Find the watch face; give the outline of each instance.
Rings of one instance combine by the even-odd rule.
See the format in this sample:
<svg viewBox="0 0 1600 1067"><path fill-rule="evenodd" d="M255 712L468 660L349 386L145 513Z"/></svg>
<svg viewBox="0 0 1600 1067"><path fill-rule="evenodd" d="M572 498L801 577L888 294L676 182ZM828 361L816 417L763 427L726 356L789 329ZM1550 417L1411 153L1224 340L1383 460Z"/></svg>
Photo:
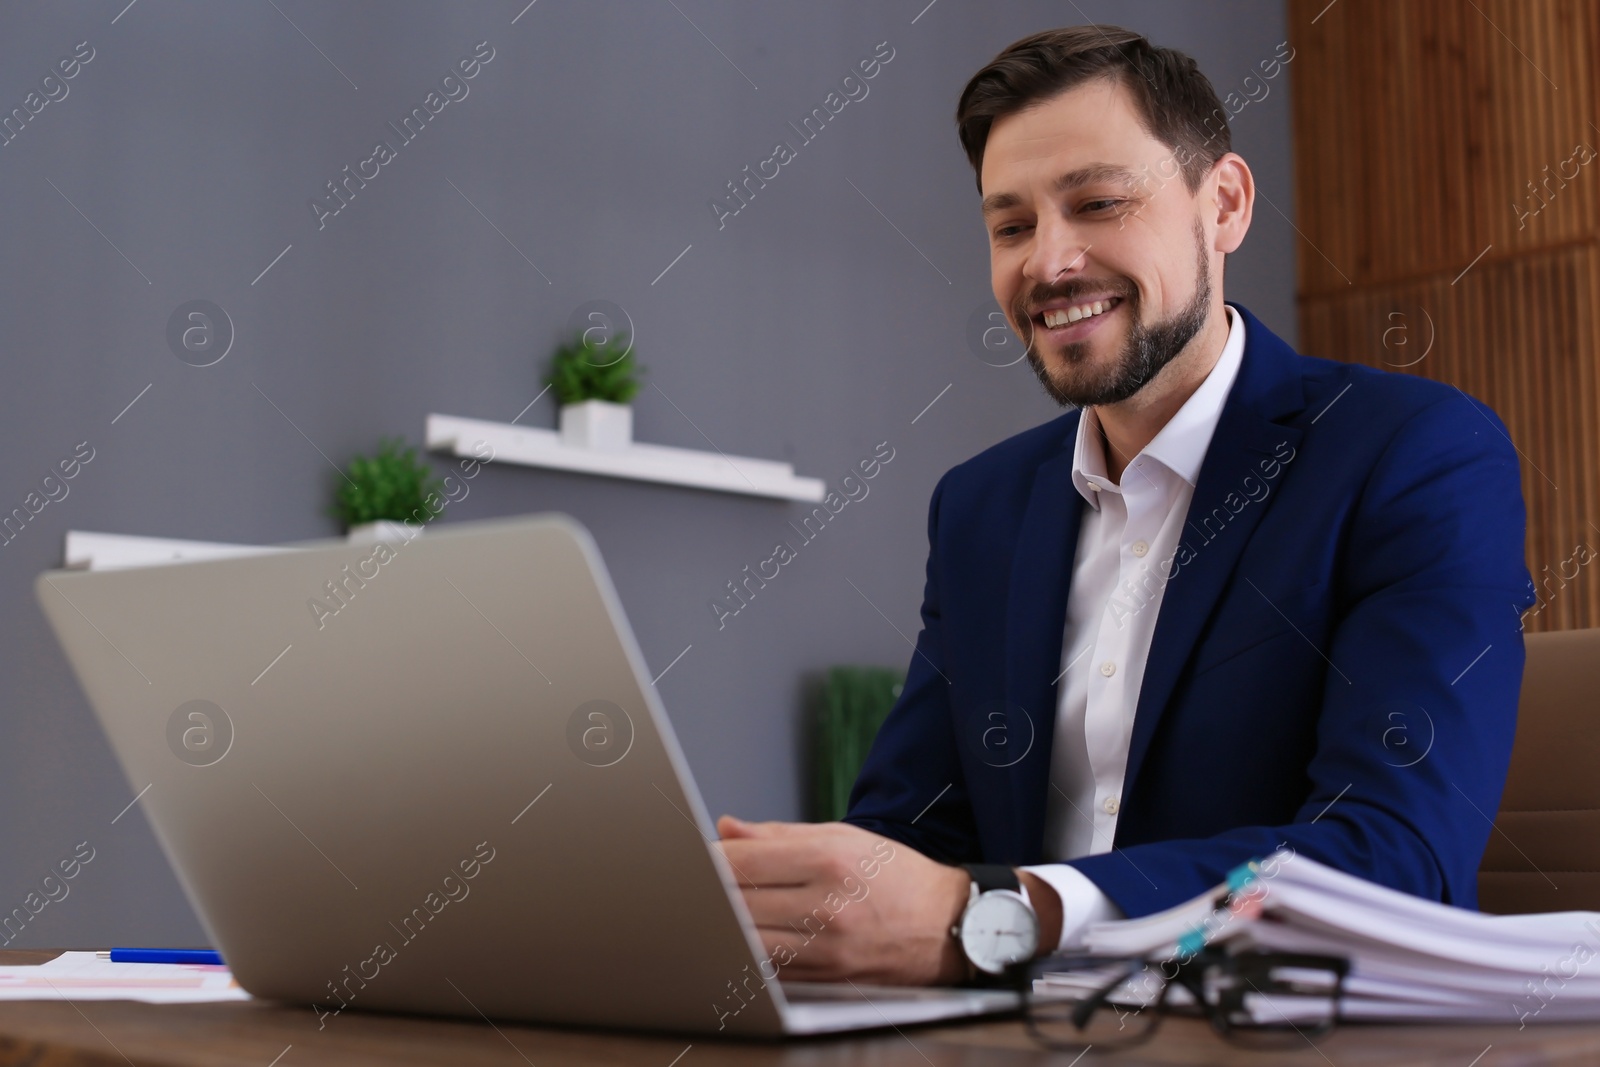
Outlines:
<svg viewBox="0 0 1600 1067"><path fill-rule="evenodd" d="M979 969L990 974L1001 974L1007 965L1031 958L1038 946L1038 921L1032 910L1017 893L1007 890L991 890L980 895L963 915L960 927L960 942L967 957Z"/></svg>

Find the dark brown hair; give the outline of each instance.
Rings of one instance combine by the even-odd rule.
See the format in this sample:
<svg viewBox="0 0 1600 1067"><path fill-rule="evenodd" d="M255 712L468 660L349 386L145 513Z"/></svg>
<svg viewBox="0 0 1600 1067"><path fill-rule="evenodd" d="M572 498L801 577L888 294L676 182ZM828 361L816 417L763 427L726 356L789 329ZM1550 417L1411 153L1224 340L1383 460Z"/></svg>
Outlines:
<svg viewBox="0 0 1600 1067"><path fill-rule="evenodd" d="M1107 78L1127 88L1145 131L1171 148L1191 194L1217 161L1232 148L1226 113L1213 87L1192 58L1174 49L1152 46L1145 37L1114 25L1087 25L1042 31L1012 43L971 78L960 96L956 116L960 141L971 163L981 193L981 164L992 123L1096 78Z"/></svg>

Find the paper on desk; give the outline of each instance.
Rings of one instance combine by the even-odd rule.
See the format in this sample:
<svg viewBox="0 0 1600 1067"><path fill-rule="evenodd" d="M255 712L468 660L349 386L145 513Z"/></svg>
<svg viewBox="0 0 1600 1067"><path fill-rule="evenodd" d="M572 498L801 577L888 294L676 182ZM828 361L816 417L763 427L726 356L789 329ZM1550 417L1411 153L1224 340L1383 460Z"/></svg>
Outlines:
<svg viewBox="0 0 1600 1067"><path fill-rule="evenodd" d="M1337 956L1350 962L1339 1009L1342 1019L1518 1022L1600 1021L1600 912L1579 912L1491 915L1418 898L1316 863L1307 857L1281 853L1240 897L1219 909L1225 886L1164 912L1136 919L1094 924L1085 938L1088 955L1101 958L1171 960L1189 938L1232 952L1255 951ZM1245 1008L1259 1023L1321 1018L1329 1012L1327 995L1245 994ZM1042 976L1034 989L1075 999L1085 997L1114 979L1123 968L1110 965ZM1110 999L1119 1005L1143 1005L1163 986L1159 980L1142 975L1123 983Z"/></svg>
<svg viewBox="0 0 1600 1067"><path fill-rule="evenodd" d="M248 993L238 986L226 966L172 964L114 963L92 951L67 952L41 965L0 966L0 1001L41 1000L129 1000L150 1003L200 1003L251 999Z"/></svg>

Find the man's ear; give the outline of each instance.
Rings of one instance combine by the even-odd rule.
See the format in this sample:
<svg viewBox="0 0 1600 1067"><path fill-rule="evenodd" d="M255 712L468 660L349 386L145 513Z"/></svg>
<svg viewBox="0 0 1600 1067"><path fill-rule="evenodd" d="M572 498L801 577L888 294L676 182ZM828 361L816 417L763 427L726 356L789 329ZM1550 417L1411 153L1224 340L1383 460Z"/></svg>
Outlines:
<svg viewBox="0 0 1600 1067"><path fill-rule="evenodd" d="M1215 209L1215 250L1226 254L1237 250L1244 240L1252 219L1255 187L1252 173L1242 157L1230 151L1220 158L1214 166L1211 180L1214 185L1213 201Z"/></svg>

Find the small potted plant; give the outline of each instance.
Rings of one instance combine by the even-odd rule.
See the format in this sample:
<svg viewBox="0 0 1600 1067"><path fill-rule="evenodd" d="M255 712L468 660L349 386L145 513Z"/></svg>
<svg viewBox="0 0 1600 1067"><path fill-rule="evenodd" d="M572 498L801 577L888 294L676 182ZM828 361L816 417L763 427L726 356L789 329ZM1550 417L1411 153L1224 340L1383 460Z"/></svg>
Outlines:
<svg viewBox="0 0 1600 1067"><path fill-rule="evenodd" d="M350 461L338 486L332 513L347 525L349 541L356 543L374 543L379 541L408 540L436 514L425 502L432 495L436 500L444 485L428 465L419 461L413 448L397 438L381 440L373 457L356 456ZM417 524L414 530L403 525L408 519Z"/></svg>
<svg viewBox="0 0 1600 1067"><path fill-rule="evenodd" d="M636 376L641 372L634 360L631 341L614 336L599 344L582 334L570 343L561 345L555 353L546 382L554 391L559 405L559 434L564 445L610 451L625 451L632 443L632 412L629 403L640 387Z"/></svg>

